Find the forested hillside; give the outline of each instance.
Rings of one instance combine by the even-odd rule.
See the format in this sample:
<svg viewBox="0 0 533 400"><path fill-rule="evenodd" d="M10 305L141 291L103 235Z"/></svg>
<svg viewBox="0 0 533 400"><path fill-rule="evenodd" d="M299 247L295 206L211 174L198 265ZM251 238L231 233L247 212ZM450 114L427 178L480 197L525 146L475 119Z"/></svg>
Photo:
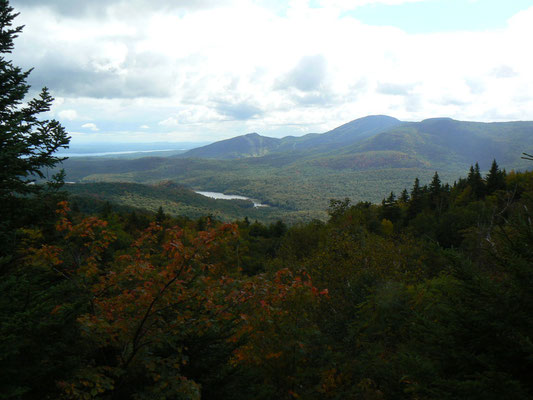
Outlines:
<svg viewBox="0 0 533 400"><path fill-rule="evenodd" d="M524 400L533 398L533 172L506 171L493 159L485 174L475 160L454 183L435 172L400 186L419 170L418 161L441 148L428 146L422 156L389 149L391 130L361 139L360 145L374 149L356 159L324 155L293 162L291 154L281 153L232 161L188 159L82 160L67 165L75 180L116 181L66 185L58 151L68 147L70 138L59 121L45 119L54 102L46 87L29 101L28 74L6 59L23 27L13 27L14 11L6 0L0 2L0 210L0 399L20 400L55 399L85 400L200 399L247 400L295 399ZM240 187L248 194L269 194L270 208L254 209L251 201L228 203L201 197L186 187L162 179L174 175L184 184L210 189ZM375 181L374 198L386 188L387 195L374 202L349 199L366 176ZM400 124L395 134L403 144L405 128L424 140L436 130L417 130L421 125ZM323 220L311 218L324 202L324 192L334 198L322 210ZM375 159L404 165L374 169ZM520 124L517 135L525 140L529 124ZM354 169L341 180L335 171ZM533 163L533 156L525 155L523 163ZM370 132L375 125L358 122Z"/></svg>
<svg viewBox="0 0 533 400"><path fill-rule="evenodd" d="M177 157L150 157L131 160L84 158L70 159L63 164L69 181L84 182L126 182L150 184L169 180L192 189L237 194L257 199L278 209L282 216L292 214L291 222L305 217L324 219L326 209L331 198L349 197L355 201L379 202L390 190L399 192L417 177L424 183L429 183L434 172L438 170L444 182L454 183L472 163L478 162L482 171L487 171L495 157L506 170L522 170L530 167L520 156L522 149L533 147L533 122L482 123L457 121L445 118L431 119L420 122L402 122L388 116L369 116L351 122L325 133L279 139L269 138L254 134L233 138L195 149Z"/></svg>
<svg viewBox="0 0 533 400"><path fill-rule="evenodd" d="M397 196L393 192L378 205L365 202L353 204L347 199L331 201L328 222L315 221L289 227L281 221L267 225L245 219L227 225L209 217L193 219L118 209L104 205L97 214L70 209L67 202L59 202L57 216L20 226L10 262L4 264L2 286L2 392L5 398L181 398L194 399L350 398L445 399L499 398L528 399L532 394L530 337L533 330L531 288L533 255L528 247L532 239L533 173L503 173L495 163L484 178L476 166L453 186L442 185L436 173L428 186L415 183Z"/></svg>

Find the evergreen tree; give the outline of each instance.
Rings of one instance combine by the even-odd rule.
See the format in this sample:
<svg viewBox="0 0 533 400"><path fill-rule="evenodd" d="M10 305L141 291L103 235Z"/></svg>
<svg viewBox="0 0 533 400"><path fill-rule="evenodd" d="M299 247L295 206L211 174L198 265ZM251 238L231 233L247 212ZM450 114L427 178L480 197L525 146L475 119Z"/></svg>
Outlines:
<svg viewBox="0 0 533 400"><path fill-rule="evenodd" d="M494 159L488 174L486 177L486 190L487 194L491 194L497 190L504 190L506 186L505 183L505 175L500 169L495 159Z"/></svg>
<svg viewBox="0 0 533 400"><path fill-rule="evenodd" d="M39 119L39 114L49 111L53 100L47 88L43 88L39 96L25 103L24 99L30 87L26 82L31 70L24 71L5 58L14 48L14 40L22 31L22 26L12 27L13 21L18 14L14 13L7 0L0 0L0 200L2 204L0 211L0 240L3 253L9 251L6 243L13 243L14 230L20 227L24 220L32 220L30 210L37 204L30 204L35 195L42 193L47 186L34 185L36 179L46 179L43 169L54 167L64 159L53 154L59 149L68 147L69 138L59 121ZM51 178L57 183L54 187L59 187L64 176L61 172Z"/></svg>
<svg viewBox="0 0 533 400"><path fill-rule="evenodd" d="M469 172L467 179L467 183L471 186L473 195L477 200L484 196L485 192L485 186L482 177L481 177L479 164L476 162L475 166L471 166Z"/></svg>
<svg viewBox="0 0 533 400"><path fill-rule="evenodd" d="M414 182L413 188L411 191L411 198L409 202L407 213L409 219L414 218L417 214L421 212L423 208L423 195L422 190L420 186L419 178L417 177Z"/></svg>
<svg viewBox="0 0 533 400"><path fill-rule="evenodd" d="M399 198L399 201L404 204L408 203L409 201L409 195L407 191L407 189L404 189L401 194Z"/></svg>
<svg viewBox="0 0 533 400"><path fill-rule="evenodd" d="M441 191L441 182L437 172L435 172L429 187L430 194L433 196L436 196L440 195Z"/></svg>
<svg viewBox="0 0 533 400"><path fill-rule="evenodd" d="M382 204L381 213L381 217L390 221L394 223L394 222L398 221L401 215L401 210L398 205L395 194L392 191L387 199L383 199Z"/></svg>
<svg viewBox="0 0 533 400"><path fill-rule="evenodd" d="M155 220L158 224L162 224L165 219L165 215L162 206L160 206L156 214Z"/></svg>
<svg viewBox="0 0 533 400"><path fill-rule="evenodd" d="M443 210L445 205L444 196L445 190L441 183L440 179L436 171L429 186L429 190L430 204L432 209L436 210L439 215Z"/></svg>

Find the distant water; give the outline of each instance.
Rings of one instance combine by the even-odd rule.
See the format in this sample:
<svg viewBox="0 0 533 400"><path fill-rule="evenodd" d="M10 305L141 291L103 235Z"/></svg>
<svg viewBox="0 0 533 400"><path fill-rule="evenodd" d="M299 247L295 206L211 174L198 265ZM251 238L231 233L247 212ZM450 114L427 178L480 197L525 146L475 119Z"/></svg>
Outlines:
<svg viewBox="0 0 533 400"><path fill-rule="evenodd" d="M236 195L228 195L221 193L217 192L201 191L194 191L197 193L201 195L215 199L231 200L235 199L244 200L249 200L253 202L255 208L256 207L268 207L268 206L250 198L244 196Z"/></svg>
<svg viewBox="0 0 533 400"><path fill-rule="evenodd" d="M96 156L115 155L130 154L139 153L143 153L162 152L180 150L186 150L184 149L165 149L161 150L146 150L138 151L140 150L124 151L105 152L91 153L60 153L59 156L74 157L85 157Z"/></svg>

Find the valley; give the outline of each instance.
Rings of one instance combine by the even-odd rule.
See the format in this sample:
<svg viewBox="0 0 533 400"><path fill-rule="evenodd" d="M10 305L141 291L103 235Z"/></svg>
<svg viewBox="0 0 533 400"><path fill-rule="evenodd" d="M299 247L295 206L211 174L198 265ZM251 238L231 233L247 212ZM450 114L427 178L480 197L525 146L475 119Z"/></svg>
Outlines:
<svg viewBox="0 0 533 400"><path fill-rule="evenodd" d="M404 188L410 189L415 178L419 178L422 185L428 183L437 170L442 181L452 184L474 163L478 162L482 171L486 171L494 158L506 170L527 168L526 161L520 158L522 151L533 148L533 122L485 123L465 122L444 118L431 119L420 122L403 122L387 116L369 116L358 119L325 133L279 139L263 137L257 134L250 134L210 144L168 157L146 157L131 159L91 157L69 159L62 164L67 173L67 180L81 183L112 182L152 185L169 180L181 186L183 190L229 193L260 200L271 207L267 210L234 210L230 213L213 208L222 218L251 217L266 221L281 217L290 222L295 222L326 218L326 210L331 199L350 198L353 202L364 201L379 202L392 191L398 195ZM134 201L126 195L115 194L111 198L120 204L148 206L149 190L144 190L143 200ZM181 207L164 203L170 213L184 212L191 217L199 200L191 195L189 203ZM86 185L84 191L89 192L98 187ZM158 192L166 190L164 186L158 185Z"/></svg>

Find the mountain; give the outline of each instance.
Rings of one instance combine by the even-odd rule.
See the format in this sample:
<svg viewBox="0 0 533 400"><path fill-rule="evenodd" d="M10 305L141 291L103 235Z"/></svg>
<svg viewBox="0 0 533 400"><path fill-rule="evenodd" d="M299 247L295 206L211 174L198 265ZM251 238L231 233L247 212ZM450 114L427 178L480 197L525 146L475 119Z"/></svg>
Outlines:
<svg viewBox="0 0 533 400"><path fill-rule="evenodd" d="M371 152L399 152L411 157L428 166L441 169L463 169L478 161L482 169L488 169L493 159L497 159L500 164L515 168L528 167L519 157L523 151L533 148L533 122L510 122L488 123L459 121L448 118L433 118L417 122L405 123L375 135L361 142L343 148L338 156L343 156Z"/></svg>
<svg viewBox="0 0 533 400"><path fill-rule="evenodd" d="M193 149L181 155L181 157L192 158L234 159L248 157L258 157L267 154L278 147L281 142L280 139L262 136L256 133L251 133L220 141L201 147Z"/></svg>
<svg viewBox="0 0 533 400"><path fill-rule="evenodd" d="M348 197L355 201L362 200L379 202L393 190L397 195L405 188L411 188L417 176L422 185L430 182L432 176L437 170L442 181L452 183L464 174L472 164L478 162L482 171L487 171L492 160L496 159L501 168L523 170L533 167L532 162L520 159L522 152L533 153L533 122L510 122L488 123L459 121L447 118L435 118L417 122L403 122L387 116L370 116L353 121L325 133L278 139L252 134L237 137L192 150L182 156L144 158L129 160L88 158L67 160L63 165L67 173L67 180L79 182L123 182L151 184L166 180L171 180L192 189L243 195L271 205L272 209L253 213L269 213L269 218L279 215L290 215L293 221L324 218L330 199Z"/></svg>
<svg viewBox="0 0 533 400"><path fill-rule="evenodd" d="M313 153L327 152L345 146L355 144L363 139L388 129L402 124L402 122L392 117L381 115L376 115L357 119L322 134L311 133L300 137L288 136L281 139L267 137L252 133L216 142L209 145L190 150L180 155L179 158L198 158L231 159L254 157L259 157L274 153L295 152L303 156Z"/></svg>
<svg viewBox="0 0 533 400"><path fill-rule="evenodd" d="M403 122L395 118L383 115L373 115L352 121L322 134L310 134L299 137L288 136L281 139L265 137L254 133L225 140L191 150L176 157L182 158L227 159L246 159L255 158L250 163L281 167L305 161L312 165L339 170L344 169L364 170L380 168L428 168L461 171L478 161L482 169L488 169L493 159L512 168L523 168L528 166L520 158L521 152L533 149L533 122L510 122L488 123L459 121L448 118L437 118L427 119L420 122Z"/></svg>
<svg viewBox="0 0 533 400"><path fill-rule="evenodd" d="M281 151L289 150L289 148L300 150L312 149L316 151L326 151L357 143L361 140L402 124L402 121L395 118L383 115L375 115L361 118L354 120L322 134L313 134L304 136L297 141L292 141L288 138L282 139L282 144L279 149Z"/></svg>

